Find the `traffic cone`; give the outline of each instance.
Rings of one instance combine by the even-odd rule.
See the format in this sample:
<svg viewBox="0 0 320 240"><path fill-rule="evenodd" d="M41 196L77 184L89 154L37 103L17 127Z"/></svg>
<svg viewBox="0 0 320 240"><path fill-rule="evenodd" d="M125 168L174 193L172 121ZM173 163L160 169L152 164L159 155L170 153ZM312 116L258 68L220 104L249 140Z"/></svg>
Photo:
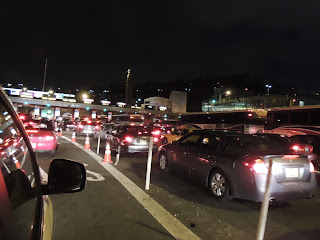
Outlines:
<svg viewBox="0 0 320 240"><path fill-rule="evenodd" d="M21 167L21 165L19 161L14 157L13 156L13 160L15 164L17 169L20 169Z"/></svg>
<svg viewBox="0 0 320 240"><path fill-rule="evenodd" d="M112 163L111 158L111 151L109 142L107 142L106 146L104 159L103 162Z"/></svg>
<svg viewBox="0 0 320 240"><path fill-rule="evenodd" d="M87 133L87 137L86 137L84 149L86 150L90 150L90 143L88 134Z"/></svg>
<svg viewBox="0 0 320 240"><path fill-rule="evenodd" d="M72 141L70 142L76 142L76 136L75 132L73 132L72 137Z"/></svg>

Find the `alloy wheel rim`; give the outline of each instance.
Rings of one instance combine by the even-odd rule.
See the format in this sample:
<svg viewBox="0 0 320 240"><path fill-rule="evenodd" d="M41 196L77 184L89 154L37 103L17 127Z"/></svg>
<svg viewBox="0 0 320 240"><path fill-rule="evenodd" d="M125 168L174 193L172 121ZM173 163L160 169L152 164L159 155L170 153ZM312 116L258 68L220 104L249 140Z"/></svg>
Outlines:
<svg viewBox="0 0 320 240"><path fill-rule="evenodd" d="M223 196L225 192L226 184L225 179L221 174L217 173L213 176L211 183L211 187L213 191L214 194L219 197Z"/></svg>

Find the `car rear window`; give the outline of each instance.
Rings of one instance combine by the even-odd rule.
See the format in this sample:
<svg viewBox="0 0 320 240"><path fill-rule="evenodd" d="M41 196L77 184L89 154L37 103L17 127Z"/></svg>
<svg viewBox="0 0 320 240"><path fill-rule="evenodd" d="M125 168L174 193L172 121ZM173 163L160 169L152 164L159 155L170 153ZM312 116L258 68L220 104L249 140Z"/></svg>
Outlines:
<svg viewBox="0 0 320 240"><path fill-rule="evenodd" d="M282 146L281 146L275 142L270 141L269 139L263 138L257 136L249 135L229 135L226 137L230 138L235 141L240 145L245 148L249 150L262 152L267 151L279 150L283 150L286 149Z"/></svg>
<svg viewBox="0 0 320 240"><path fill-rule="evenodd" d="M54 127L52 123L53 122L45 121L32 121L34 122L30 122L25 128L28 130L34 129L38 130L47 131L54 131Z"/></svg>

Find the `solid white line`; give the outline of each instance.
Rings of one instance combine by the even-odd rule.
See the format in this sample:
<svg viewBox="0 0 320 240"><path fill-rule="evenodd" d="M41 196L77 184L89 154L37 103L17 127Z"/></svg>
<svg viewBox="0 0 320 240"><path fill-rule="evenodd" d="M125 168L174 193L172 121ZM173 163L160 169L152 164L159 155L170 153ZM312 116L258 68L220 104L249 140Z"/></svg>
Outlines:
<svg viewBox="0 0 320 240"><path fill-rule="evenodd" d="M196 235L178 220L173 216L159 204L147 194L128 178L114 167L108 163L103 162L103 158L93 152L89 150L83 150L83 146L77 143L72 143L76 146L86 152L108 171L111 174L127 189L146 210L167 230L175 239L196 240L200 240L200 238ZM68 138L63 136L61 137L70 142L72 141Z"/></svg>

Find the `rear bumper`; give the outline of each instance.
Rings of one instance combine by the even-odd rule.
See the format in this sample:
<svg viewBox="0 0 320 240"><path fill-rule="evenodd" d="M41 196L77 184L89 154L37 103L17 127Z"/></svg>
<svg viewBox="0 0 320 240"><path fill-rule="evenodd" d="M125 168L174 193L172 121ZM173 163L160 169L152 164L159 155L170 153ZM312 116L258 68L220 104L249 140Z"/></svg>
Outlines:
<svg viewBox="0 0 320 240"><path fill-rule="evenodd" d="M55 150L57 146L57 143L32 143L33 148L35 151L42 152L53 150Z"/></svg>
<svg viewBox="0 0 320 240"><path fill-rule="evenodd" d="M308 181L294 182L286 182L278 183L271 175L270 194L270 198L274 198L279 200L302 199L310 197L316 190L317 184L316 178L314 173L312 173ZM256 191L254 195L250 200L256 201L258 202L262 202L265 191L266 183L267 179L267 175L255 174Z"/></svg>
<svg viewBox="0 0 320 240"><path fill-rule="evenodd" d="M146 152L150 151L149 150L149 146L147 145L129 145L127 146L126 146L128 154L129 153ZM158 146L154 144L152 149L153 153L156 153L158 150Z"/></svg>

